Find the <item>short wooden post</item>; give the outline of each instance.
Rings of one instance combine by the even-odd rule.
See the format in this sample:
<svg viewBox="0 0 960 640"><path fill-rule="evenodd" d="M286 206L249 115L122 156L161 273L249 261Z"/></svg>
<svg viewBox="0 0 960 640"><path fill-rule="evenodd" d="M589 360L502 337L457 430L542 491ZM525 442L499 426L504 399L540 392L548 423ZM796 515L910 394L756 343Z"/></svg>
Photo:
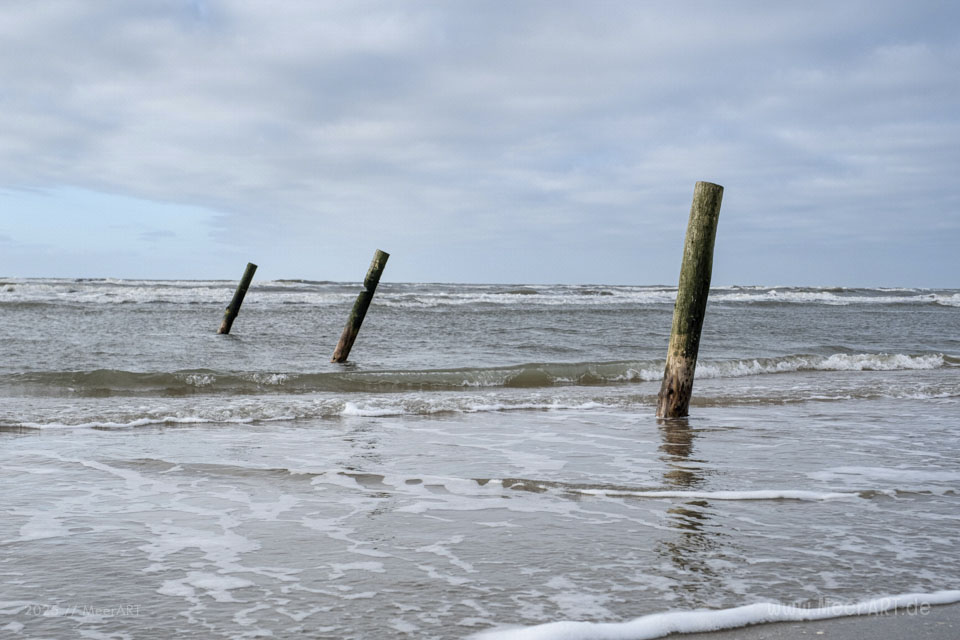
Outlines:
<svg viewBox="0 0 960 640"><path fill-rule="evenodd" d="M723 192L722 186L706 182L696 182L686 237L681 271L663 382L658 397L657 418L674 418L687 416L691 395L702 328L710 285L714 245Z"/></svg>
<svg viewBox="0 0 960 640"><path fill-rule="evenodd" d="M358 296L333 354L331 362L341 363L346 361L357 336L390 254L377 249L363 283L364 288Z"/></svg>
<svg viewBox="0 0 960 640"><path fill-rule="evenodd" d="M217 333L220 334L229 334L232 325L238 314L244 298L257 268L257 264L248 263L242 278L229 305L226 309L223 319Z"/></svg>

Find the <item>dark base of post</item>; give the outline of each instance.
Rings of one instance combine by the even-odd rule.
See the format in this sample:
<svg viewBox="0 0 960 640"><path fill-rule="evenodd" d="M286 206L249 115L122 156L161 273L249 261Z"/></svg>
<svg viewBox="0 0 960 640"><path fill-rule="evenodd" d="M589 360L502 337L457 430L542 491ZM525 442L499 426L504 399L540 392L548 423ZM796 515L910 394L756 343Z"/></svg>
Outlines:
<svg viewBox="0 0 960 640"><path fill-rule="evenodd" d="M696 362L691 363L676 359L667 363L658 397L657 418L672 418L687 417L689 410L689 405L692 393L694 371Z"/></svg>

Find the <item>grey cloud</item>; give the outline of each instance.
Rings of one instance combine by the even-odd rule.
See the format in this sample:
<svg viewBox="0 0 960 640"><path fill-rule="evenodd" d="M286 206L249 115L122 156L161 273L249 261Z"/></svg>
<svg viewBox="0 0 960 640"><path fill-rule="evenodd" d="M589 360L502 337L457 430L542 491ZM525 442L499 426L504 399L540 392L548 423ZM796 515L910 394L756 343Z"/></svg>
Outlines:
<svg viewBox="0 0 960 640"><path fill-rule="evenodd" d="M172 4L167 2L72 4L38 2L7 7L0 31L0 107L0 186L31 187L64 184L209 207L222 212L220 236L225 242L255 245L264 234L287 234L289 242L329 246L354 228L371 229L409 250L488 243L539 250L566 245L589 257L590 247L620 233L638 238L657 281L670 278L674 244L659 250L653 238L681 234L693 180L708 179L728 186L724 224L734 242L775 242L779 231L803 235L814 244L840 235L854 242L866 223L878 234L902 231L909 207L919 228L958 212L949 184L958 171L960 94L953 70L960 67L960 40L950 27L960 16L954 5L930 2L772 3L472 2L411 4L318 2ZM632 250L615 242L609 255L625 261ZM531 266L529 278L551 277Z"/></svg>

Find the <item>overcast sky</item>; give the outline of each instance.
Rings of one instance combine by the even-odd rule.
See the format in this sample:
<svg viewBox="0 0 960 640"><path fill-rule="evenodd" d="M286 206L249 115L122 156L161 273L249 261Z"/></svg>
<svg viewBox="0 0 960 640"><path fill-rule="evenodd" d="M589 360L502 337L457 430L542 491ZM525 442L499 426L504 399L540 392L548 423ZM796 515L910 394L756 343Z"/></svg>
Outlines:
<svg viewBox="0 0 960 640"><path fill-rule="evenodd" d="M376 247L392 253L383 281L675 284L693 187L701 179L725 186L714 265L714 284L779 284L960 287L960 3L952 1L707 2L501 1L374 2L108 1L0 1L0 276L175 278L239 278L247 261L259 263L258 278L360 280Z"/></svg>

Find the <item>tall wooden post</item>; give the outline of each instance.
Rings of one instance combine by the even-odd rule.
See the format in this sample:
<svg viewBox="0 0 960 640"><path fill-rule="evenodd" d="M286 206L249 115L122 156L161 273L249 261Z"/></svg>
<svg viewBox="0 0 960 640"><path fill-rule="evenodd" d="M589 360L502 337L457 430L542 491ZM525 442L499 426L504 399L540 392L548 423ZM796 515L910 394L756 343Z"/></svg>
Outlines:
<svg viewBox="0 0 960 640"><path fill-rule="evenodd" d="M332 357L331 362L341 363L346 361L359 331L380 279L390 254L377 249L363 283L364 288L358 296Z"/></svg>
<svg viewBox="0 0 960 640"><path fill-rule="evenodd" d="M226 309L223 319L217 333L220 334L229 334L232 325L238 314L244 298L257 268L257 264L248 263L242 278L229 305Z"/></svg>
<svg viewBox="0 0 960 640"><path fill-rule="evenodd" d="M710 285L714 245L723 191L722 186L706 182L696 182L686 237L681 271L663 382L658 397L657 418L687 417L691 395L702 328Z"/></svg>

